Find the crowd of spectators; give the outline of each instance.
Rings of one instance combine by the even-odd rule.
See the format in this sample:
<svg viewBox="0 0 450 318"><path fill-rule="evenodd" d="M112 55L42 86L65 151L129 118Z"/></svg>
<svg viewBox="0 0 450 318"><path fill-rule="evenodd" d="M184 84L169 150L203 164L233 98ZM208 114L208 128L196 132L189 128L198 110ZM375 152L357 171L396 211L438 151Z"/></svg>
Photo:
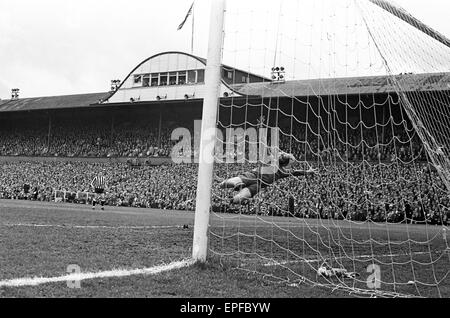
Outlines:
<svg viewBox="0 0 450 318"><path fill-rule="evenodd" d="M63 200L75 203L88 203L92 196L91 180L99 173L105 171L107 182L107 204L117 206L147 207L164 209L193 210L191 199L195 197L195 170L184 165L174 165L152 166L147 165L135 166L124 163L53 162L15 162L1 164L2 172L0 176L0 198L9 199L29 199L48 202L58 200Z"/></svg>
<svg viewBox="0 0 450 318"><path fill-rule="evenodd" d="M409 162L415 160L426 161L426 154L418 136L414 131L409 132L402 127L394 127L391 129L380 129L380 127L373 129L366 129L362 132L360 129L356 129L339 131L323 132L319 134L313 134L309 129L298 127L292 131L286 130L281 132L280 144L282 149L286 149L298 158L303 158L306 160L316 160L320 157L325 158L337 158L342 161L357 161L390 162L398 159L403 162Z"/></svg>
<svg viewBox="0 0 450 318"><path fill-rule="evenodd" d="M437 224L447 223L450 215L450 197L436 171L426 164L401 164L397 163L387 165L349 164L321 165L318 175L301 178L293 177L279 181L259 194L248 206L235 206L229 204L232 191L219 189L216 182L213 189L213 209L218 212L262 214L303 218L346 219L355 221L394 222L427 222ZM169 164L158 166L145 165L136 167L125 163L51 162L22 162L1 163L0 184L0 198L45 201L63 200L68 202L84 204L89 203L92 197L90 185L91 180L101 171L105 171L107 182L107 204L113 206L145 207L172 210L195 210L195 202L197 182L197 164ZM233 177L256 166L248 164L217 164L215 174L220 178Z"/></svg>
<svg viewBox="0 0 450 318"><path fill-rule="evenodd" d="M213 208L218 211L271 214L311 218L351 219L356 221L399 222L410 220L416 222L447 222L450 203L449 196L436 171L427 165L428 160L423 146L414 130L402 125L383 125L344 127L332 130L330 125L323 125L320 130L312 124L280 125L280 148L294 154L301 162L308 162L320 169L320 173L307 179L291 178L280 181L260 193L250 205L242 207L230 206L227 202L231 193L217 188L213 188ZM106 169L108 182L107 199L109 205L184 210L195 210L197 164L190 164L154 166L145 165L137 167L124 163L91 163L80 161L33 162L26 161L1 163L0 184L0 198L49 201L62 200L77 203L88 203L92 198L90 182L100 170ZM65 157L80 157L103 158L125 157L134 160L138 158L169 157L176 142L171 140L173 128L186 127L192 132L192 119L182 118L162 122L159 118L150 120L144 119L131 121L127 119L120 120L76 119L46 124L3 125L0 129L0 156ZM216 165L216 174L221 178L234 176L256 166L248 164ZM198 135L192 134L194 140Z"/></svg>
<svg viewBox="0 0 450 318"><path fill-rule="evenodd" d="M46 128L38 127L25 129L21 127L16 129L0 129L0 156L22 156L55 157L91 157L100 158L123 157L137 158L146 157L168 157L174 144L170 139L171 135L171 127L160 127L153 125L132 125L124 123L114 128L105 124L72 122L56 125L51 130L51 134Z"/></svg>
<svg viewBox="0 0 450 318"><path fill-rule="evenodd" d="M181 127L186 127L191 131L192 143L195 138L192 127L192 121L183 122L181 118L177 123L160 125L153 122L129 122L125 121L114 125L108 122L84 121L73 121L53 124L50 128L38 126L32 127L17 127L9 129L0 127L0 156L35 156L58 157L84 157L107 158L121 157L136 158L169 157L176 141L171 140L173 129ZM379 126L373 129L351 129L335 131L315 133L308 127L299 125L293 128L287 127L281 127L280 147L292 153L302 160L316 161L320 158L336 158L341 161L365 161L387 162L399 159L403 162L418 160L426 161L426 154L418 137L413 131L409 132L402 127L394 126L390 129Z"/></svg>

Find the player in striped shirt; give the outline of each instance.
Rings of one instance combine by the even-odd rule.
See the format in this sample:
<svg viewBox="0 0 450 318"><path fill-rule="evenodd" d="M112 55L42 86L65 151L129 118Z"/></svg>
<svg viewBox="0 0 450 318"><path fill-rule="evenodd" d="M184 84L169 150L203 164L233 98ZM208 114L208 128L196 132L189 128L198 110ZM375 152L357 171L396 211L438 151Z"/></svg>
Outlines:
<svg viewBox="0 0 450 318"><path fill-rule="evenodd" d="M106 182L106 178L101 174L99 174L92 180L91 185L94 190L95 196L92 202L92 208L94 211L95 207L95 206L98 202L99 201L101 205L101 210L104 210L104 206L106 202L105 195L105 190L107 185Z"/></svg>

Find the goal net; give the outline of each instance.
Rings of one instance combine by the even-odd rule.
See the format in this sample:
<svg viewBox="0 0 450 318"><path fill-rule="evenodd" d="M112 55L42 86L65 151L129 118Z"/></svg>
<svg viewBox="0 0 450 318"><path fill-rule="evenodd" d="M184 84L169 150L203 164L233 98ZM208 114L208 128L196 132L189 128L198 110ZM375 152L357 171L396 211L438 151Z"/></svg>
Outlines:
<svg viewBox="0 0 450 318"><path fill-rule="evenodd" d="M444 36L425 25L397 5L382 0L342 0L240 1L228 0L225 16L223 63L245 71L245 75L224 67L222 77L228 79L235 93L229 98L222 98L218 109L217 126L220 130L216 142L217 149L211 204L212 213L209 230L209 257L226 266L260 276L272 283L285 284L291 288L310 286L333 292L362 296L417 297L450 297L450 258L447 234L450 199L450 43ZM272 183L263 176L267 149L274 153L281 151L296 156L288 176ZM220 181L247 176L253 171L259 171L255 195L245 204L236 204L235 198L245 187L221 189ZM315 174L293 175L292 170L306 171L311 168L319 170ZM263 76L265 80L256 80L254 75Z"/></svg>

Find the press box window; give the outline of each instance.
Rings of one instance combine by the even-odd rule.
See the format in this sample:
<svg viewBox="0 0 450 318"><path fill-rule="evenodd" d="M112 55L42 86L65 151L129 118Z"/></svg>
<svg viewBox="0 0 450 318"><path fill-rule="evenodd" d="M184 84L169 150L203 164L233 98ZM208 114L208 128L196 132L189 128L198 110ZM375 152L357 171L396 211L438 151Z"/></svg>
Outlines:
<svg viewBox="0 0 450 318"><path fill-rule="evenodd" d="M175 72L173 72L169 74L169 85L177 85L177 73Z"/></svg>
<svg viewBox="0 0 450 318"><path fill-rule="evenodd" d="M198 77L197 75L197 83L204 83L205 79L205 70L198 70L197 73Z"/></svg>
<svg viewBox="0 0 450 318"><path fill-rule="evenodd" d="M194 70L190 71L188 71L188 84L195 84L196 82L196 73L198 73Z"/></svg>
<svg viewBox="0 0 450 318"><path fill-rule="evenodd" d="M166 74L160 74L160 79L159 86L166 86L168 83L168 75Z"/></svg>
<svg viewBox="0 0 450 318"><path fill-rule="evenodd" d="M151 77L151 86L153 87L158 86L159 76L159 74L152 74Z"/></svg>
<svg viewBox="0 0 450 318"><path fill-rule="evenodd" d="M186 76L187 78L186 72L179 72L178 75L178 84L181 85L185 85L186 83Z"/></svg>
<svg viewBox="0 0 450 318"><path fill-rule="evenodd" d="M135 75L134 78L134 85L138 85L142 83L142 75Z"/></svg>
<svg viewBox="0 0 450 318"><path fill-rule="evenodd" d="M143 87L149 87L150 85L150 75L148 74L146 75L144 75L143 78Z"/></svg>

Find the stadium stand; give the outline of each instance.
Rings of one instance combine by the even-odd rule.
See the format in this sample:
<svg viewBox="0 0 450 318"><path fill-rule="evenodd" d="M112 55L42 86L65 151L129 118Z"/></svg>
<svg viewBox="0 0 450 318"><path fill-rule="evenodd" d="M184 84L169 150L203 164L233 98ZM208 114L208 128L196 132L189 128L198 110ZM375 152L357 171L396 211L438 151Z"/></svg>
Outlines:
<svg viewBox="0 0 450 318"><path fill-rule="evenodd" d="M189 103L185 102L179 105L158 104L151 107L147 105L116 108L105 107L64 109L60 110L31 112L4 112L0 118L0 156L65 157L118 158L116 157L135 158L169 157L173 146L177 142L171 140L172 131L176 128L183 127L189 129L193 136L194 120L201 118L201 104L197 102ZM390 129L366 129L362 137L360 129L346 129L342 126L338 137L346 142L337 142L333 146L341 157L352 161L364 159L374 161L391 161L396 153L404 162L413 158L424 160L426 155L417 134L408 135L402 124ZM305 143L294 143L290 151L300 160L316 160L321 153L331 150L314 135L307 131L305 125L296 125L290 132L289 123L275 123L282 131L291 133L299 140L307 140L308 147ZM265 104L258 100L253 113L248 115L257 118ZM237 111L232 115L238 126L245 115ZM281 148L288 149L289 139L284 133L281 139ZM391 116L401 124L401 110ZM373 121L373 112L367 115L367 122ZM224 104L220 109L226 112L228 108ZM306 117L305 113L296 115L299 118ZM236 105L240 100L232 100ZM394 135L397 141L392 143ZM345 147L347 143L354 146ZM323 140L328 137L324 133ZM365 144L361 143L363 136Z"/></svg>
<svg viewBox="0 0 450 318"><path fill-rule="evenodd" d="M185 81L169 87L154 87L145 81L144 67L150 58L138 66L116 92L78 95L0 100L0 156L20 158L20 160L1 161L0 198L46 201L61 200L76 203L86 203L90 201L89 186L95 172L106 167L108 183L107 195L108 205L184 210L195 210L197 164L150 166L103 160L121 157L130 160L170 157L174 143L171 134L174 128L186 127L195 137L193 121L201 118L202 100L183 97ZM346 96L345 105L356 105L361 102L370 105L377 103L378 128L361 130L357 125L353 128L336 126L336 137L346 141L326 144L327 133L322 136L309 133L304 126L280 122L266 124L277 126L291 137L305 142L291 143L284 133L281 137L281 149L288 149L301 161L308 161L314 165L320 159L322 167L327 167L326 157L334 156L341 159L341 165L332 165L343 171L324 171L306 183L298 180L282 180L277 188L261 194L261 204L255 201L251 206L237 207L226 205L221 191L215 189L214 210L283 215L291 209L294 216L304 218L346 218L357 221L401 222L407 219L415 222L446 223L449 215L450 200L436 170L426 165L427 155L420 140L408 123L402 122L403 115L400 107L396 107L395 89L387 76L294 81L267 85L260 82L266 79L254 77L247 82L230 81L227 75L238 76L239 70L224 68L224 87L237 94L222 98L220 112L229 120L229 105L233 106L233 119L236 123L221 123L223 128L229 125L240 127L244 121L258 118L263 110L270 118L270 112L291 109L291 99L283 100L283 94L298 96L294 114L296 118L309 118L304 113L305 97L309 104L328 104L330 96L335 96L336 114L343 113L344 105L339 96ZM401 74L395 79L412 92L438 91L447 94L450 89L450 73L433 74ZM153 89L174 91L182 97L176 100L156 100L152 94L152 100L120 100L121 93ZM387 186L369 189L347 186L358 183L362 168L369 179L381 176ZM248 165L217 165L218 173L223 177L236 174L252 167ZM350 127L354 116L362 116L369 125L374 114L370 108L368 113L346 114ZM187 60L193 58L197 68L205 64L203 59L187 55L170 53ZM142 87L136 87L134 72L141 72ZM411 175L418 176L423 186L420 194L414 180ZM386 125L383 120L393 120L392 129L377 130ZM67 161L39 160L45 157L74 159ZM369 164L351 166L351 171L346 162L365 162ZM278 98L276 110L270 107L273 96ZM288 202L292 192L299 193L294 202ZM190 71L178 70L178 79L182 73L189 77ZM385 114L383 109L395 109L397 113ZM90 158L99 162L78 160L76 158ZM200 89L201 83L197 83L189 89ZM349 176L350 180L339 180L340 175ZM398 161L407 164L399 166L390 163ZM343 198L349 198L358 204L350 204ZM111 96L120 101L116 103L110 101ZM308 123L309 129L314 129L314 123ZM370 162L385 163L370 166ZM25 160L29 157L37 160Z"/></svg>

